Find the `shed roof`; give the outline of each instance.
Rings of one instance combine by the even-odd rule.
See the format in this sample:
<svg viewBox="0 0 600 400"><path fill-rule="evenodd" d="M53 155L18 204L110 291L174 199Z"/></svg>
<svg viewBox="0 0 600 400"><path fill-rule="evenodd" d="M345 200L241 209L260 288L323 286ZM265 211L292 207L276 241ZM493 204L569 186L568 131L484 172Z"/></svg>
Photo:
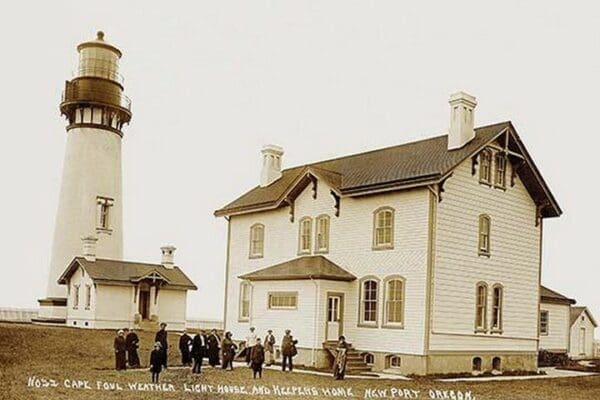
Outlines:
<svg viewBox="0 0 600 400"><path fill-rule="evenodd" d="M541 302L557 303L564 304L575 304L576 302L575 300L567 297L559 293L544 286L540 286L540 298Z"/></svg>

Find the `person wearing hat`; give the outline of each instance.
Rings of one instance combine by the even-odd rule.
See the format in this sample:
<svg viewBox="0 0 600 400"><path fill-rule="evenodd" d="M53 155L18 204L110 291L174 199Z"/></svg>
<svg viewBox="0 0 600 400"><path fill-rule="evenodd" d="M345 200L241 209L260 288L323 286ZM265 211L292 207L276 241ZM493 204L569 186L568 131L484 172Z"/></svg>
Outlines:
<svg viewBox="0 0 600 400"><path fill-rule="evenodd" d="M157 341L154 345L154 349L152 351L150 355L150 368L152 383L159 383L159 376L162 369L162 357L161 343Z"/></svg>
<svg viewBox="0 0 600 400"><path fill-rule="evenodd" d="M134 332L133 328L129 329L125 328L125 337L128 363L130 367L135 368L140 366L140 362L138 354L139 340L138 335Z"/></svg>
<svg viewBox="0 0 600 400"><path fill-rule="evenodd" d="M114 346L116 365L116 370L126 370L126 343L123 330L119 330L114 340Z"/></svg>
<svg viewBox="0 0 600 400"><path fill-rule="evenodd" d="M282 363L282 371L286 372L286 366L289 366L290 373L293 369L293 358L297 353L296 345L298 341L294 340L290 330L286 328L285 334L282 340L281 348L282 358L283 356Z"/></svg>
<svg viewBox="0 0 600 400"><path fill-rule="evenodd" d="M266 365L269 366L273 364L274 362L274 345L276 344L276 340L274 334L273 336L272 331L273 330L269 329L266 336L265 335L264 344L264 348L266 361Z"/></svg>
<svg viewBox="0 0 600 400"><path fill-rule="evenodd" d="M160 330L156 333L155 338L155 342L159 342L161 344L162 364L166 370L167 366L167 358L168 348L167 333L166 328L167 324L163 322L160 325Z"/></svg>
<svg viewBox="0 0 600 400"><path fill-rule="evenodd" d="M344 379L346 369L348 344L344 336L340 336L337 346L337 353L335 358L334 363L333 375L336 380L340 380Z"/></svg>

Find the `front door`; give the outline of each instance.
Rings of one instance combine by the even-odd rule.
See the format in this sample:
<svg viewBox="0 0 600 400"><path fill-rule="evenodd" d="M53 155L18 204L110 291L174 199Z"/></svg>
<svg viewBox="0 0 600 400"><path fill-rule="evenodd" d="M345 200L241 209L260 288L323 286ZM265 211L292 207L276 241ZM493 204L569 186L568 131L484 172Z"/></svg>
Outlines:
<svg viewBox="0 0 600 400"><path fill-rule="evenodd" d="M343 297L340 295L328 295L327 302L327 312L326 341L335 340L337 341L342 331L342 309Z"/></svg>
<svg viewBox="0 0 600 400"><path fill-rule="evenodd" d="M139 313L141 316L143 320L145 320L149 319L149 308L150 292L146 290L142 290L141 292L140 290L139 303Z"/></svg>
<svg viewBox="0 0 600 400"><path fill-rule="evenodd" d="M586 353L585 344L585 340L586 332L585 328L580 328L579 347L579 353L580 355L584 355Z"/></svg>

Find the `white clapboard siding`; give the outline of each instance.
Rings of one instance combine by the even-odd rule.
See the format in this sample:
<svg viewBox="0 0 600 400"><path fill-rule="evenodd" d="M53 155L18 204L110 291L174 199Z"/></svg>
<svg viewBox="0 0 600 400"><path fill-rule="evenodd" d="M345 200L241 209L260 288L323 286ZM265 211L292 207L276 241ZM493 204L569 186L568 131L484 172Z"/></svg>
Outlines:
<svg viewBox="0 0 600 400"><path fill-rule="evenodd" d="M587 312L583 312L570 327L570 340L569 355L574 358L589 358L593 357L594 351L593 352L595 328L588 315ZM585 329L585 339L582 350L580 343L581 329Z"/></svg>
<svg viewBox="0 0 600 400"><path fill-rule="evenodd" d="M569 347L570 313L570 306L567 304L563 304L547 303L541 302L540 306L540 310L548 311L548 334L540 334L540 341L539 348L554 351L562 351L567 352Z"/></svg>
<svg viewBox="0 0 600 400"><path fill-rule="evenodd" d="M433 318L432 325L431 349L435 351L487 348L521 351L535 351L537 347L537 337L539 277L540 226L535 225L536 206L521 181L517 177L514 188L510 186L511 167L507 171L507 189L503 190L480 184L478 174L471 175L471 160L467 159L454 170L453 174L446 182L442 201L438 203L437 215ZM503 334L474 336L476 284L481 281L488 283L488 328L491 323L492 297L492 286L499 283L504 287ZM491 216L491 257L478 256L478 220L480 213Z"/></svg>
<svg viewBox="0 0 600 400"><path fill-rule="evenodd" d="M226 330L231 330L238 339L244 338L250 323L262 332L269 328L281 329L292 326L296 336L311 337L315 346L320 348L325 336L325 305L327 291L343 292L345 296L344 333L357 349L423 354L424 338L425 293L429 195L428 189L423 189L359 198L343 198L341 202L340 217L335 216L334 200L326 183L319 180L317 198L312 198L312 187L307 187L295 201L295 221L291 223L289 217L289 206L278 210L231 217L230 256L227 296ZM263 312L262 308L266 301L266 293L259 284L255 284L252 321L248 323L238 321L240 275L298 257L298 224L301 218L308 216L315 218L322 214L330 215L330 250L324 256L356 276L357 280L351 283L320 281L319 299L314 299L314 285L311 281L293 282L269 282L268 286L301 292L300 306L296 313L284 312ZM378 277L382 286L386 276L400 275L406 279L405 329L365 328L357 326L359 300L358 296L359 278L372 275ZM372 251L373 211L382 206L389 206L395 209L395 245L393 250ZM250 225L261 222L265 227L265 240L264 257L259 259L248 259ZM383 293L380 289L379 316L381 325L383 312ZM317 327L315 338L314 316L315 303L317 303Z"/></svg>

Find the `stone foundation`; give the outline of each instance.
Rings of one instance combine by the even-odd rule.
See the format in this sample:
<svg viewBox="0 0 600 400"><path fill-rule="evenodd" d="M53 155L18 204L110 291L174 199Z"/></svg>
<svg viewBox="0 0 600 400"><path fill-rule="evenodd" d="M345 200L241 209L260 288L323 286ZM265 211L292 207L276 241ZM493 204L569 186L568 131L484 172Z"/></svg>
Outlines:
<svg viewBox="0 0 600 400"><path fill-rule="evenodd" d="M492 371L493 358L500 358L500 371L512 370L537 371L537 353L530 352L474 351L472 352L460 352L434 353L426 356L420 355L396 353L368 352L373 355L374 361L371 365L374 372L396 373L402 375L413 374L417 375L438 374L469 373L473 372L473 359L477 357L481 358L481 372ZM294 365L313 366L317 368L330 368L332 361L328 352L322 349L315 349L314 354L310 348L298 348L298 354L294 359ZM400 358L400 366L390 366L390 356L396 356ZM281 355L277 352L277 361L281 361ZM360 353L367 353L365 350Z"/></svg>

